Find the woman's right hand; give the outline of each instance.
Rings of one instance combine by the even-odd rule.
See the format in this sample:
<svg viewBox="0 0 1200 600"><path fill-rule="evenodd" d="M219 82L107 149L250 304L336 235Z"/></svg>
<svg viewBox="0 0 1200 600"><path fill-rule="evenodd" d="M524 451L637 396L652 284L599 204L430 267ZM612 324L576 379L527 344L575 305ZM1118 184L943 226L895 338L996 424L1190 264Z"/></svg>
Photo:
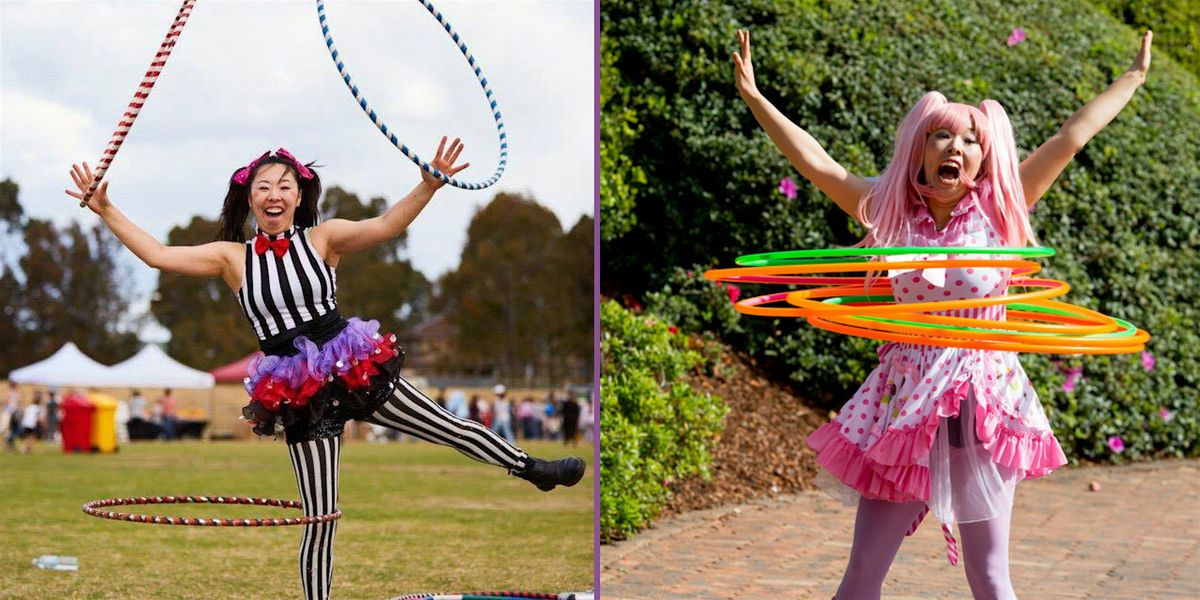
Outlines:
<svg viewBox="0 0 1200 600"><path fill-rule="evenodd" d="M94 176L88 164L84 162L81 166L77 164L72 165L71 176L79 191L65 190L66 194L75 198L82 202L87 191L93 182ZM107 193L108 181L104 180L86 203L87 207L95 213L102 216L105 211L111 206Z"/></svg>
<svg viewBox="0 0 1200 600"><path fill-rule="evenodd" d="M732 55L732 61L734 65L734 73L735 83L741 96L745 99L758 93L755 80L751 56L749 31L738 30L737 35L741 48L741 53L735 51Z"/></svg>

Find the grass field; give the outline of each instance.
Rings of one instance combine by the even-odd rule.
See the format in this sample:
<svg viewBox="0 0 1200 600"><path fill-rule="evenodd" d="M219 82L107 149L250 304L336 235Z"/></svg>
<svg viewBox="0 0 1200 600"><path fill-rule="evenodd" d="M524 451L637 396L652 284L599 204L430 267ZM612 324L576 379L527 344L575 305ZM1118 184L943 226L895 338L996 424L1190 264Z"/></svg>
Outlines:
<svg viewBox="0 0 1200 600"><path fill-rule="evenodd" d="M79 598L301 598L297 554L302 527L210 528L126 523L87 516L79 509L84 502L97 498L163 495L224 495L299 499L283 441L221 442L127 443L118 453L106 455L65 455L48 444L39 445L31 455L0 453L0 598L42 599ZM450 449L423 443L373 444L348 441L342 451L340 506L344 514L338 525L332 598L381 598L426 591L518 590L552 592L590 590L593 580L593 527L592 448L584 445L572 452L589 462L589 472L578 486L545 493L497 468L473 462ZM159 505L127 507L127 512L183 516L295 516L300 511L270 507ZM45 553L79 557L79 572L42 571L31 564L32 559ZM568 454L560 444L531 443L523 447L533 455L553 459Z"/></svg>

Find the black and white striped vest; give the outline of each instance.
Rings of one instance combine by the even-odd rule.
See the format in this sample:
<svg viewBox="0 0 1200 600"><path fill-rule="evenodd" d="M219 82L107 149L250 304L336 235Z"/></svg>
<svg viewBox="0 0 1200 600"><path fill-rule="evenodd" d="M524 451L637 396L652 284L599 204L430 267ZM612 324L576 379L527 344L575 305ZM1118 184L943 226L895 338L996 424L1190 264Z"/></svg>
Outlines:
<svg viewBox="0 0 1200 600"><path fill-rule="evenodd" d="M294 227L273 237L256 230L256 236L245 242L245 270L243 280L237 295L238 301L261 343L296 329L328 313L336 313L336 272L315 249L307 234L309 228ZM289 241L286 250L267 247L262 253L257 252L256 241L260 236L270 243L285 238Z"/></svg>

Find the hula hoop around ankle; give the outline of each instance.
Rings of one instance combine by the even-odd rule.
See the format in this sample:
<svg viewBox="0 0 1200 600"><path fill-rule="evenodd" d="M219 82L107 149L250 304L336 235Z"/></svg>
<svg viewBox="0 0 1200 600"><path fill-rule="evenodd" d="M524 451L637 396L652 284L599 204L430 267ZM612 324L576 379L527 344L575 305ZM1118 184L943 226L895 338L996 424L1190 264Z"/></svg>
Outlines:
<svg viewBox="0 0 1200 600"><path fill-rule="evenodd" d="M419 0L449 35L472 68L487 98L498 133L500 156L497 168L490 178L480 182L464 182L446 175L422 159L397 137L370 106L366 98L352 81L343 61L339 57L339 53L334 44L325 13L324 0L317 0L318 17L326 45L342 79L363 111L393 145L405 156L424 171L433 175L448 184L462 189L475 190L487 188L498 181L506 168L508 151L507 138L502 117L492 90L476 59L443 15L427 0Z"/></svg>
<svg viewBox="0 0 1200 600"><path fill-rule="evenodd" d="M248 527L303 525L328 522L339 519L342 515L340 510L325 515L282 518L202 518L146 515L98 510L103 507L137 505L190 503L197 504L234 504L271 506L302 509L300 501L261 498L209 496L161 496L159 497L138 497L95 500L84 504L82 508L83 512L92 516L121 521L157 524L196 526L223 526Z"/></svg>

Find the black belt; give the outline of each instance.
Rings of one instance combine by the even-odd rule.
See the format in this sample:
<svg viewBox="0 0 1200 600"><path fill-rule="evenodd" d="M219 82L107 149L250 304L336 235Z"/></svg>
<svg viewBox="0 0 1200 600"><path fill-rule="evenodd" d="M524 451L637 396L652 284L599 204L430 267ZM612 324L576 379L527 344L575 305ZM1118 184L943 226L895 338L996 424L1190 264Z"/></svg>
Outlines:
<svg viewBox="0 0 1200 600"><path fill-rule="evenodd" d="M332 339L348 325L347 321L343 319L336 308L328 312L302 324L295 328L270 337L259 342L260 349L267 355L282 356L291 356L299 353L292 343L295 338L303 335L319 346Z"/></svg>

